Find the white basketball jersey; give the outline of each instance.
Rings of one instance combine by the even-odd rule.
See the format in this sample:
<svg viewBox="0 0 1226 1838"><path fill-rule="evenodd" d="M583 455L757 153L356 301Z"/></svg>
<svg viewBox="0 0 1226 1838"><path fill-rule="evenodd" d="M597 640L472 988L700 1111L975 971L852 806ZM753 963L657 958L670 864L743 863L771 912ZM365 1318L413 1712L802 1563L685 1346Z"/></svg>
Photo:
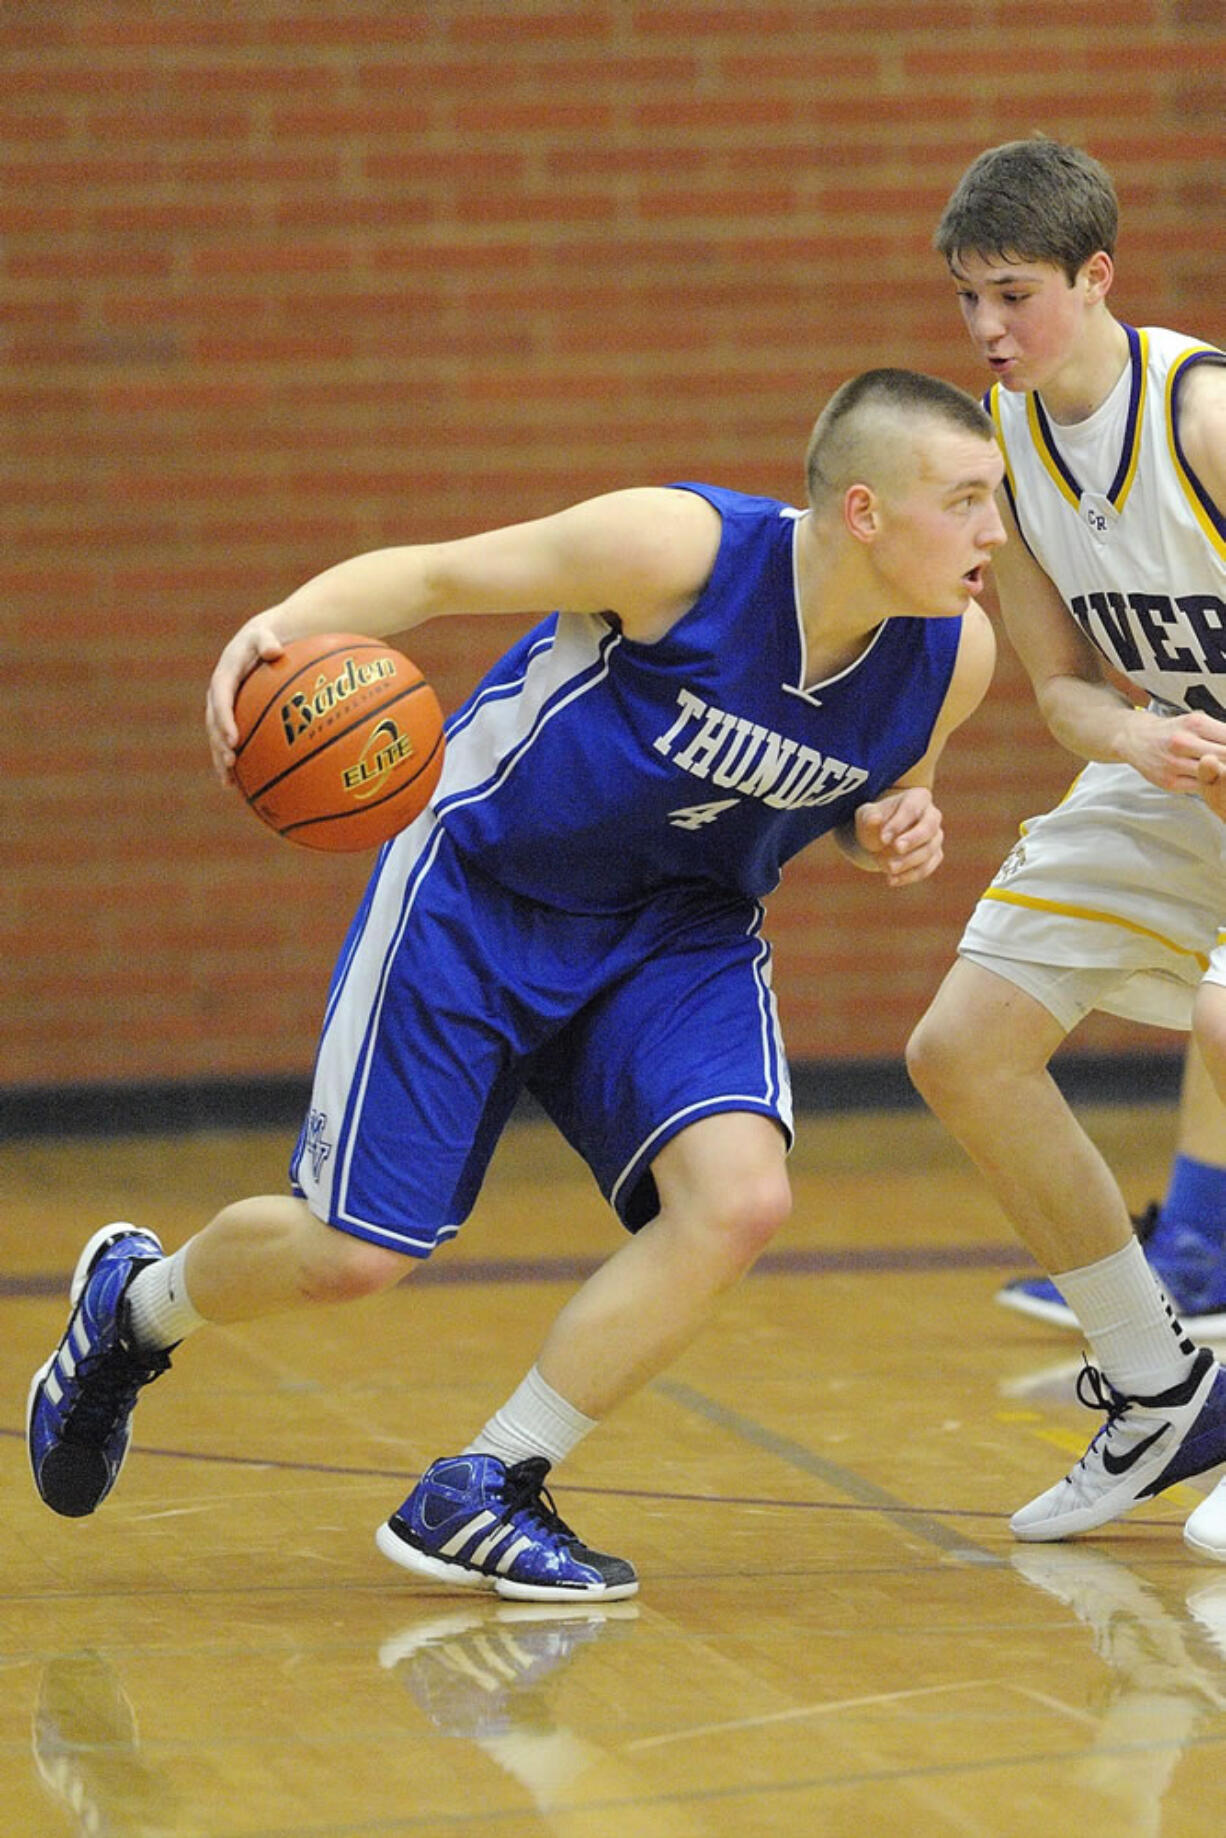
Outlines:
<svg viewBox="0 0 1226 1838"><path fill-rule="evenodd" d="M1175 708L1200 709L1226 720L1226 520L1191 470L1176 433L1175 418L1180 384L1196 363L1226 363L1224 352L1166 329L1125 327L1131 351L1127 376L1087 422L1068 429L1049 423L1038 394L1016 395L994 386L987 398L1006 460L1006 486L1022 538L1063 596L1079 626L1118 672L1150 696Z"/></svg>

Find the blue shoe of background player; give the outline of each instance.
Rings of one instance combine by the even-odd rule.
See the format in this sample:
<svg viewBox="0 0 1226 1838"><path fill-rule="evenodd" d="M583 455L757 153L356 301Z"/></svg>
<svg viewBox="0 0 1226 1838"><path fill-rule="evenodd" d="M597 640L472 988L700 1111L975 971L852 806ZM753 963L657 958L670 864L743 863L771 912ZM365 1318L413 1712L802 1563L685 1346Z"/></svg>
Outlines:
<svg viewBox="0 0 1226 1838"><path fill-rule="evenodd" d="M544 1458L531 1458L509 1466L490 1454L466 1454L435 1460L400 1507L376 1532L377 1547L394 1562L436 1581L489 1590L508 1598L543 1601L617 1600L637 1593L638 1577L629 1562L590 1550L561 1519L543 1485L550 1465Z"/></svg>
<svg viewBox="0 0 1226 1838"><path fill-rule="evenodd" d="M1170 1225L1160 1220L1158 1205L1154 1204L1133 1221L1149 1262L1185 1329L1197 1339L1226 1337L1226 1235L1219 1231L1211 1233L1183 1224ZM1054 1282L1046 1275L1015 1278L998 1290L995 1300L1001 1305L1056 1326L1079 1331L1078 1321Z"/></svg>
<svg viewBox="0 0 1226 1838"><path fill-rule="evenodd" d="M118 1476L131 1439L131 1416L140 1388L169 1368L167 1352L136 1348L125 1336L123 1298L138 1268L164 1255L160 1241L151 1233L123 1223L105 1226L88 1241L76 1267L69 1295L74 1308L60 1345L33 1377L28 1400L27 1441L36 1487L45 1504L65 1517L90 1515L109 1493Z"/></svg>

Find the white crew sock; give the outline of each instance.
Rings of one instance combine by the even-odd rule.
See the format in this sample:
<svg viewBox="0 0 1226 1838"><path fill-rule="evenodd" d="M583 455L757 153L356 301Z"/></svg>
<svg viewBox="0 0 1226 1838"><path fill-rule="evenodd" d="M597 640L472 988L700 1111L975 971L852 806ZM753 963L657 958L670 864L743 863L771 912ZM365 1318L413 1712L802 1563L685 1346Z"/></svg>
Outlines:
<svg viewBox="0 0 1226 1838"><path fill-rule="evenodd" d="M1051 1277L1077 1317L1105 1378L1122 1394L1134 1397L1152 1397L1180 1383L1188 1375L1196 1349L1181 1326L1139 1243L1135 1239L1118 1252L1089 1265Z"/></svg>
<svg viewBox="0 0 1226 1838"><path fill-rule="evenodd" d="M491 1418L463 1452L497 1455L509 1466L533 1456L544 1456L555 1466L595 1427L595 1421L572 1407L545 1382L535 1365L510 1398Z"/></svg>
<svg viewBox="0 0 1226 1838"><path fill-rule="evenodd" d="M128 1287L125 1298L129 1330L138 1347L170 1349L205 1322L193 1306L187 1291L184 1266L187 1245L172 1254L153 1261L137 1272Z"/></svg>

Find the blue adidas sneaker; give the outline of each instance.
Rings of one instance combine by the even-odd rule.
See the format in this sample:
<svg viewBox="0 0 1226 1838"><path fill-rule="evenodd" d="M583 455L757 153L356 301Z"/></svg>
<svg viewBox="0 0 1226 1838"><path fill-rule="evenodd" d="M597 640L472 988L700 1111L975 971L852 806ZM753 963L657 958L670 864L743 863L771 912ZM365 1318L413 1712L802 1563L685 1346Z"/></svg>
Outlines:
<svg viewBox="0 0 1226 1838"><path fill-rule="evenodd" d="M463 1587L491 1590L504 1597L536 1601L617 1600L637 1593L638 1576L629 1562L589 1550L559 1516L543 1483L551 1465L543 1458L531 1458L509 1466L493 1455L467 1454L435 1460L397 1511L376 1532L377 1547L393 1561L424 1576Z"/></svg>
<svg viewBox="0 0 1226 1838"><path fill-rule="evenodd" d="M1133 1221L1149 1262L1183 1326L1193 1337L1213 1339L1226 1337L1226 1234L1205 1232L1185 1225L1169 1225L1161 1221L1156 1203ZM1013 1278L995 1294L998 1304L1056 1326L1080 1332L1079 1323L1054 1282L1047 1276Z"/></svg>
<svg viewBox="0 0 1226 1838"><path fill-rule="evenodd" d="M154 1234L122 1223L105 1226L87 1242L76 1267L70 1290L73 1311L60 1345L33 1377L28 1400L27 1441L36 1487L44 1502L61 1516L82 1517L92 1513L113 1488L131 1440L131 1416L140 1388L170 1367L168 1352L136 1348L125 1336L123 1297L138 1268L163 1256L163 1248Z"/></svg>

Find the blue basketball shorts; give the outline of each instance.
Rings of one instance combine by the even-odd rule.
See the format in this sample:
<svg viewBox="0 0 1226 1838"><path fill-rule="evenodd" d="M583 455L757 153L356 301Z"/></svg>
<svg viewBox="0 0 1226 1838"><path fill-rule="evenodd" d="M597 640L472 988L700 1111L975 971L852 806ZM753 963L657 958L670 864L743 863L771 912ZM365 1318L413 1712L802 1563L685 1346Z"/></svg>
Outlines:
<svg viewBox="0 0 1226 1838"><path fill-rule="evenodd" d="M464 859L429 813L382 852L337 963L322 1027L310 1105L291 1163L291 1185L319 1217L358 1237L422 1258L456 1233L474 1204L495 1145L522 1091L532 1093L584 1160L625 1226L636 1230L658 1210L650 1164L668 1141L698 1119L724 1111L753 1111L773 1117L792 1141L791 1094L758 905L707 889L675 889L628 914L576 915L538 904L500 886Z"/></svg>

